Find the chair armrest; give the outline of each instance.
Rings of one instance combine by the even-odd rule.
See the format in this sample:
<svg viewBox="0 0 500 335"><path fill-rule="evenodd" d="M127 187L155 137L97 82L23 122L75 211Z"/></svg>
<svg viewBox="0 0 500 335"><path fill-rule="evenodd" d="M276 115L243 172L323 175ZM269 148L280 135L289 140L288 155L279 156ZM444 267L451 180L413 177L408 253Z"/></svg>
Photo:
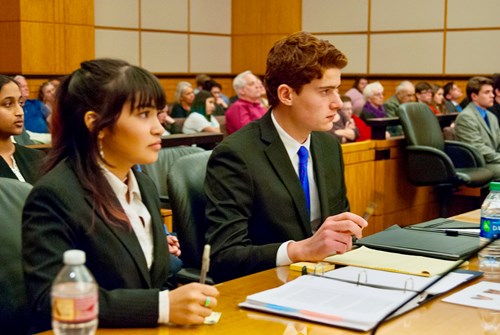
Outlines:
<svg viewBox="0 0 500 335"><path fill-rule="evenodd" d="M458 168L483 167L486 165L484 158L474 147L469 144L457 141L445 140L445 152L450 158L453 162L455 167Z"/></svg>
<svg viewBox="0 0 500 335"><path fill-rule="evenodd" d="M450 158L442 151L432 147L422 146L407 146L406 150L407 154L408 174L410 182L415 185L421 186L434 185L442 183L452 183L456 176L454 165Z"/></svg>

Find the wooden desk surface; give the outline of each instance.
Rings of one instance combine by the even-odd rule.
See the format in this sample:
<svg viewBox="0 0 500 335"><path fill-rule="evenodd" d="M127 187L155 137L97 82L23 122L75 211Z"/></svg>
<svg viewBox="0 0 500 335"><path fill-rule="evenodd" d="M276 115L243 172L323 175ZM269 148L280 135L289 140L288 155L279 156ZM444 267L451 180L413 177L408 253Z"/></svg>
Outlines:
<svg viewBox="0 0 500 335"><path fill-rule="evenodd" d="M188 327L168 327L164 326L150 329L98 329L97 335L125 334L156 335L175 335L179 334L202 335L208 334L212 335L279 334L287 335L296 334L311 335L334 334L370 334L340 328L327 326L310 322L238 308L238 303L242 302L248 295L281 285L284 280L292 280L299 275L295 272L289 272L288 267L280 267L216 285L220 291L219 304L216 311L222 312L222 316L218 324ZM498 334L484 330L492 323L500 328L500 312L496 312L451 304L440 301L443 297L449 294L441 296L406 314L389 321L378 330L377 334L396 334L400 335L409 334L413 335L432 334ZM469 218L478 222L478 210L457 216L457 219ZM477 271L477 258L469 263L469 269ZM482 279L477 279L466 285L475 284ZM464 285L450 292L455 292L465 287ZM44 335L53 334L50 330L44 333Z"/></svg>

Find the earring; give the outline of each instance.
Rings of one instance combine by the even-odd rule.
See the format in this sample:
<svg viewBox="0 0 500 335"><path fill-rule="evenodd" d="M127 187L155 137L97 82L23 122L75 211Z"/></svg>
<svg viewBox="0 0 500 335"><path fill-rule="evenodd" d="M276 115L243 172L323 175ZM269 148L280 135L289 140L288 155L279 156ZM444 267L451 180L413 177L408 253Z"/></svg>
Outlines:
<svg viewBox="0 0 500 335"><path fill-rule="evenodd" d="M103 149L102 140L100 139L98 139L98 145L99 155L102 161L103 160L104 162L105 158L105 157Z"/></svg>

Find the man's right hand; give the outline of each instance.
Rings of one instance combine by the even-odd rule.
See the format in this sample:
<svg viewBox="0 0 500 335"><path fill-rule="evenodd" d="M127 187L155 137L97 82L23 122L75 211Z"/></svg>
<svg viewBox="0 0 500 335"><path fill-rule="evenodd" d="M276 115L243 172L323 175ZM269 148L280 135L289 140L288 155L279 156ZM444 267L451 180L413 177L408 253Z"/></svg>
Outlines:
<svg viewBox="0 0 500 335"><path fill-rule="evenodd" d="M358 238L362 238L362 229L368 225L366 221L361 217L355 214L348 212L340 214L328 217L323 223L315 234L309 238L296 242L289 243L287 250L289 258L292 262L305 261L311 261L315 262L320 261L329 256L336 253L340 254L344 253L352 248L352 235Z"/></svg>

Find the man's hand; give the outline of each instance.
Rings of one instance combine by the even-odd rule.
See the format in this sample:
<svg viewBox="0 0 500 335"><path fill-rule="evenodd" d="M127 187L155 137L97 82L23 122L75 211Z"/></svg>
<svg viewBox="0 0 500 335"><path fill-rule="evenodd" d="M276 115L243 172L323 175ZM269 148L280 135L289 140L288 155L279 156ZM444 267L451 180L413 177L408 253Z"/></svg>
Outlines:
<svg viewBox="0 0 500 335"><path fill-rule="evenodd" d="M358 238L362 238L362 229L367 226L367 222L361 217L355 214L349 212L345 212L337 215L328 217L323 223L315 234L311 237L301 241L289 243L287 250L289 258L292 262L305 261L321 261L326 257L336 253L341 254L351 249L352 245L352 235Z"/></svg>

